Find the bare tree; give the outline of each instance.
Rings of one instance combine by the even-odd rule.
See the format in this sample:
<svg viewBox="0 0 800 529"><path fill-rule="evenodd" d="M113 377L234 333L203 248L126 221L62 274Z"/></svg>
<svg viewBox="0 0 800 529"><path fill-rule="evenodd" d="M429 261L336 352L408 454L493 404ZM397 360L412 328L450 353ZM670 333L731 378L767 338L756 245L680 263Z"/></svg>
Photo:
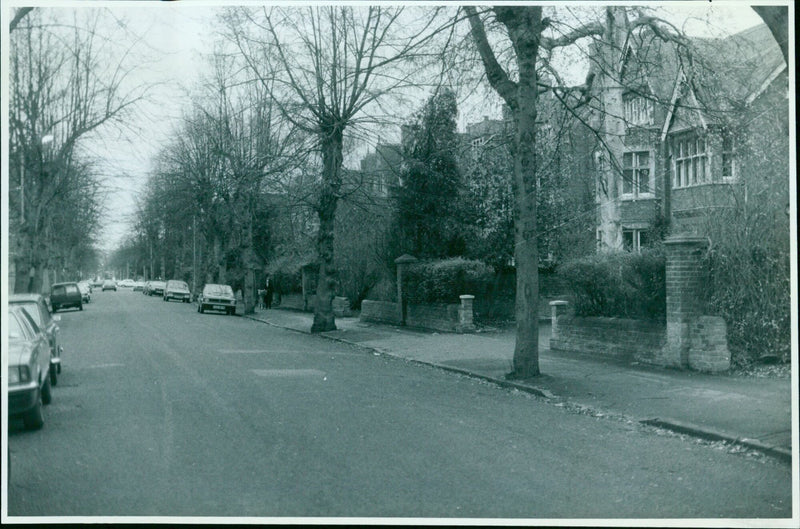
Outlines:
<svg viewBox="0 0 800 529"><path fill-rule="evenodd" d="M54 212L65 205L62 198L91 190L92 181L83 178L87 173L76 168L86 167L80 161L80 141L106 125L124 126L125 115L144 97L147 86L130 84L128 77L132 70L128 65L135 41L121 50L105 38L101 30L106 21L103 10L56 16L46 9L37 9L15 18L15 29L10 40L10 94L9 113L11 178L19 185L19 215L9 235L16 254L17 290L38 289L42 279L42 269L51 264L54 228L64 226L54 222Z"/></svg>
<svg viewBox="0 0 800 529"><path fill-rule="evenodd" d="M414 84L414 69L402 66L424 59L431 51L428 46L441 29L450 24L450 20L441 21L436 10L371 7L328 6L304 8L266 8L257 12L243 9L229 12L226 17L230 38L240 50L253 74L262 81L278 104L284 116L298 127L316 137L321 160L321 176L316 187L314 208L319 220L316 246L319 269L312 333L336 329L332 305L337 285L334 261L334 226L338 199L342 198L342 169L345 132L362 120L370 120L369 108L379 109L386 95Z"/></svg>
<svg viewBox="0 0 800 529"><path fill-rule="evenodd" d="M618 129L624 125L619 74L614 67L622 52L627 38L634 29L646 26L659 38L687 45L686 40L669 24L657 18L636 12L637 17L629 22L625 8L613 6L606 7L603 20L589 20L574 27L544 16L542 6L496 6L482 16L475 7L466 6L472 36L490 84L510 108L516 129L514 141L514 186L515 257L517 276L516 312L517 331L512 378L525 378L538 375L538 302L537 203L539 162L536 155L536 123L540 94L550 91L572 110L588 101L593 88L619 95L618 99L604 94L601 122L596 132L598 138L619 138ZM593 39L594 61L584 84L576 86L566 86L549 62L553 50L574 45L587 37ZM487 15L492 15L501 26L511 45L516 71L508 71L501 65L486 33ZM609 188L609 198L603 202L610 208L604 218L613 223L619 216L613 189ZM619 163L612 157L609 169L619 172ZM605 150L611 153L616 149L603 139Z"/></svg>

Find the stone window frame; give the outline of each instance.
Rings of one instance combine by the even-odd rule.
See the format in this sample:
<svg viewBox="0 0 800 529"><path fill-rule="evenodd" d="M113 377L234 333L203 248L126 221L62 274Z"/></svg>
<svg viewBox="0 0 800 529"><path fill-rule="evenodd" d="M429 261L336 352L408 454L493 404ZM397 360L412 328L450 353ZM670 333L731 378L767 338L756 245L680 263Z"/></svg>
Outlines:
<svg viewBox="0 0 800 529"><path fill-rule="evenodd" d="M622 176L620 197L624 200L629 200L655 197L654 161L654 152L650 149L643 149L639 150L630 150L623 153L622 160ZM641 192L642 175L643 171L647 171L647 191ZM647 156L647 162L642 164L641 157L646 154ZM626 183L630 181L630 190L626 192Z"/></svg>
<svg viewBox="0 0 800 529"><path fill-rule="evenodd" d="M622 235L623 249L626 251L640 253L643 246L642 243L642 234L649 234L650 230L646 228L636 227L627 227L623 226L622 231ZM631 243L629 246L626 242L626 234L631 234ZM647 247L646 243L643 247Z"/></svg>
<svg viewBox="0 0 800 529"><path fill-rule="evenodd" d="M669 148L671 179L673 189L682 189L707 184L713 181L711 173L711 151L708 137L693 130L672 137L669 143Z"/></svg>
<svg viewBox="0 0 800 529"><path fill-rule="evenodd" d="M654 124L654 104L652 99L636 92L628 92L623 95L624 118L627 126L648 126Z"/></svg>
<svg viewBox="0 0 800 529"><path fill-rule="evenodd" d="M721 178L722 182L730 183L735 181L737 175L736 152L736 140L734 135L729 131L723 131L721 145Z"/></svg>

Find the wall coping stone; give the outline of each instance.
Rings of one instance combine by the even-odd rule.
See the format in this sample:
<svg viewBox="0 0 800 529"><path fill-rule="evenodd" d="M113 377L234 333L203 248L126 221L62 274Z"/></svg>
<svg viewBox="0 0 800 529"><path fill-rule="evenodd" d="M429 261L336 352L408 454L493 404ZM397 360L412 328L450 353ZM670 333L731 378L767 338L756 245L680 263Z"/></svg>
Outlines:
<svg viewBox="0 0 800 529"><path fill-rule="evenodd" d="M676 234L668 237L662 242L667 245L689 244L694 245L708 245L708 238L689 234Z"/></svg>

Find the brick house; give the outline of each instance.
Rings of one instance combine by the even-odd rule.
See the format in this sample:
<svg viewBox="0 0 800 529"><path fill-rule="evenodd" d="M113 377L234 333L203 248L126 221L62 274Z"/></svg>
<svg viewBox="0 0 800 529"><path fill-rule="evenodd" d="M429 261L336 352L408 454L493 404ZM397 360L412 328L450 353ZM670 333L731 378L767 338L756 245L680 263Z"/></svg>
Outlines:
<svg viewBox="0 0 800 529"><path fill-rule="evenodd" d="M644 32L630 36L618 57L618 76L603 85L598 97L606 115L599 118L602 141L597 142L592 161L598 178L596 191L598 249L627 249L636 251L668 233L692 233L705 236L709 222L714 222L718 211L739 207L747 200L748 180L770 178L785 181L785 201L788 206L789 152L788 71L779 47L765 25L759 25L724 39L692 39L691 55ZM774 199L783 200L781 192Z"/></svg>

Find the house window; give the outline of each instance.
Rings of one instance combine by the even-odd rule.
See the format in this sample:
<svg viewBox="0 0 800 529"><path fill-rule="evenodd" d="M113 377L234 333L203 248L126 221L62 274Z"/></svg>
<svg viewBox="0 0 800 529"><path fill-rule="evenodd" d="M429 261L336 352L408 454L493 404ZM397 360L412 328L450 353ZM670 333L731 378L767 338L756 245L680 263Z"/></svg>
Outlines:
<svg viewBox="0 0 800 529"><path fill-rule="evenodd" d="M653 124L653 101L640 95L628 94L623 97L625 120L628 125L649 125Z"/></svg>
<svg viewBox="0 0 800 529"><path fill-rule="evenodd" d="M652 194L652 185L650 180L651 172L649 151L642 151L640 152L629 152L623 154L623 176L622 193L633 197Z"/></svg>
<svg viewBox="0 0 800 529"><path fill-rule="evenodd" d="M624 250L632 252L640 252L642 247L647 247L649 244L649 235L647 230L637 229L623 229L622 236L623 234L623 246Z"/></svg>
<svg viewBox="0 0 800 529"><path fill-rule="evenodd" d="M677 138L672 144L671 151L673 162L673 187L678 188L691 186L710 182L707 148L706 140L693 134Z"/></svg>
<svg viewBox="0 0 800 529"><path fill-rule="evenodd" d="M724 133L722 140L722 179L725 181L729 181L734 179L734 173L735 169L734 164L734 141L732 135L728 133Z"/></svg>

